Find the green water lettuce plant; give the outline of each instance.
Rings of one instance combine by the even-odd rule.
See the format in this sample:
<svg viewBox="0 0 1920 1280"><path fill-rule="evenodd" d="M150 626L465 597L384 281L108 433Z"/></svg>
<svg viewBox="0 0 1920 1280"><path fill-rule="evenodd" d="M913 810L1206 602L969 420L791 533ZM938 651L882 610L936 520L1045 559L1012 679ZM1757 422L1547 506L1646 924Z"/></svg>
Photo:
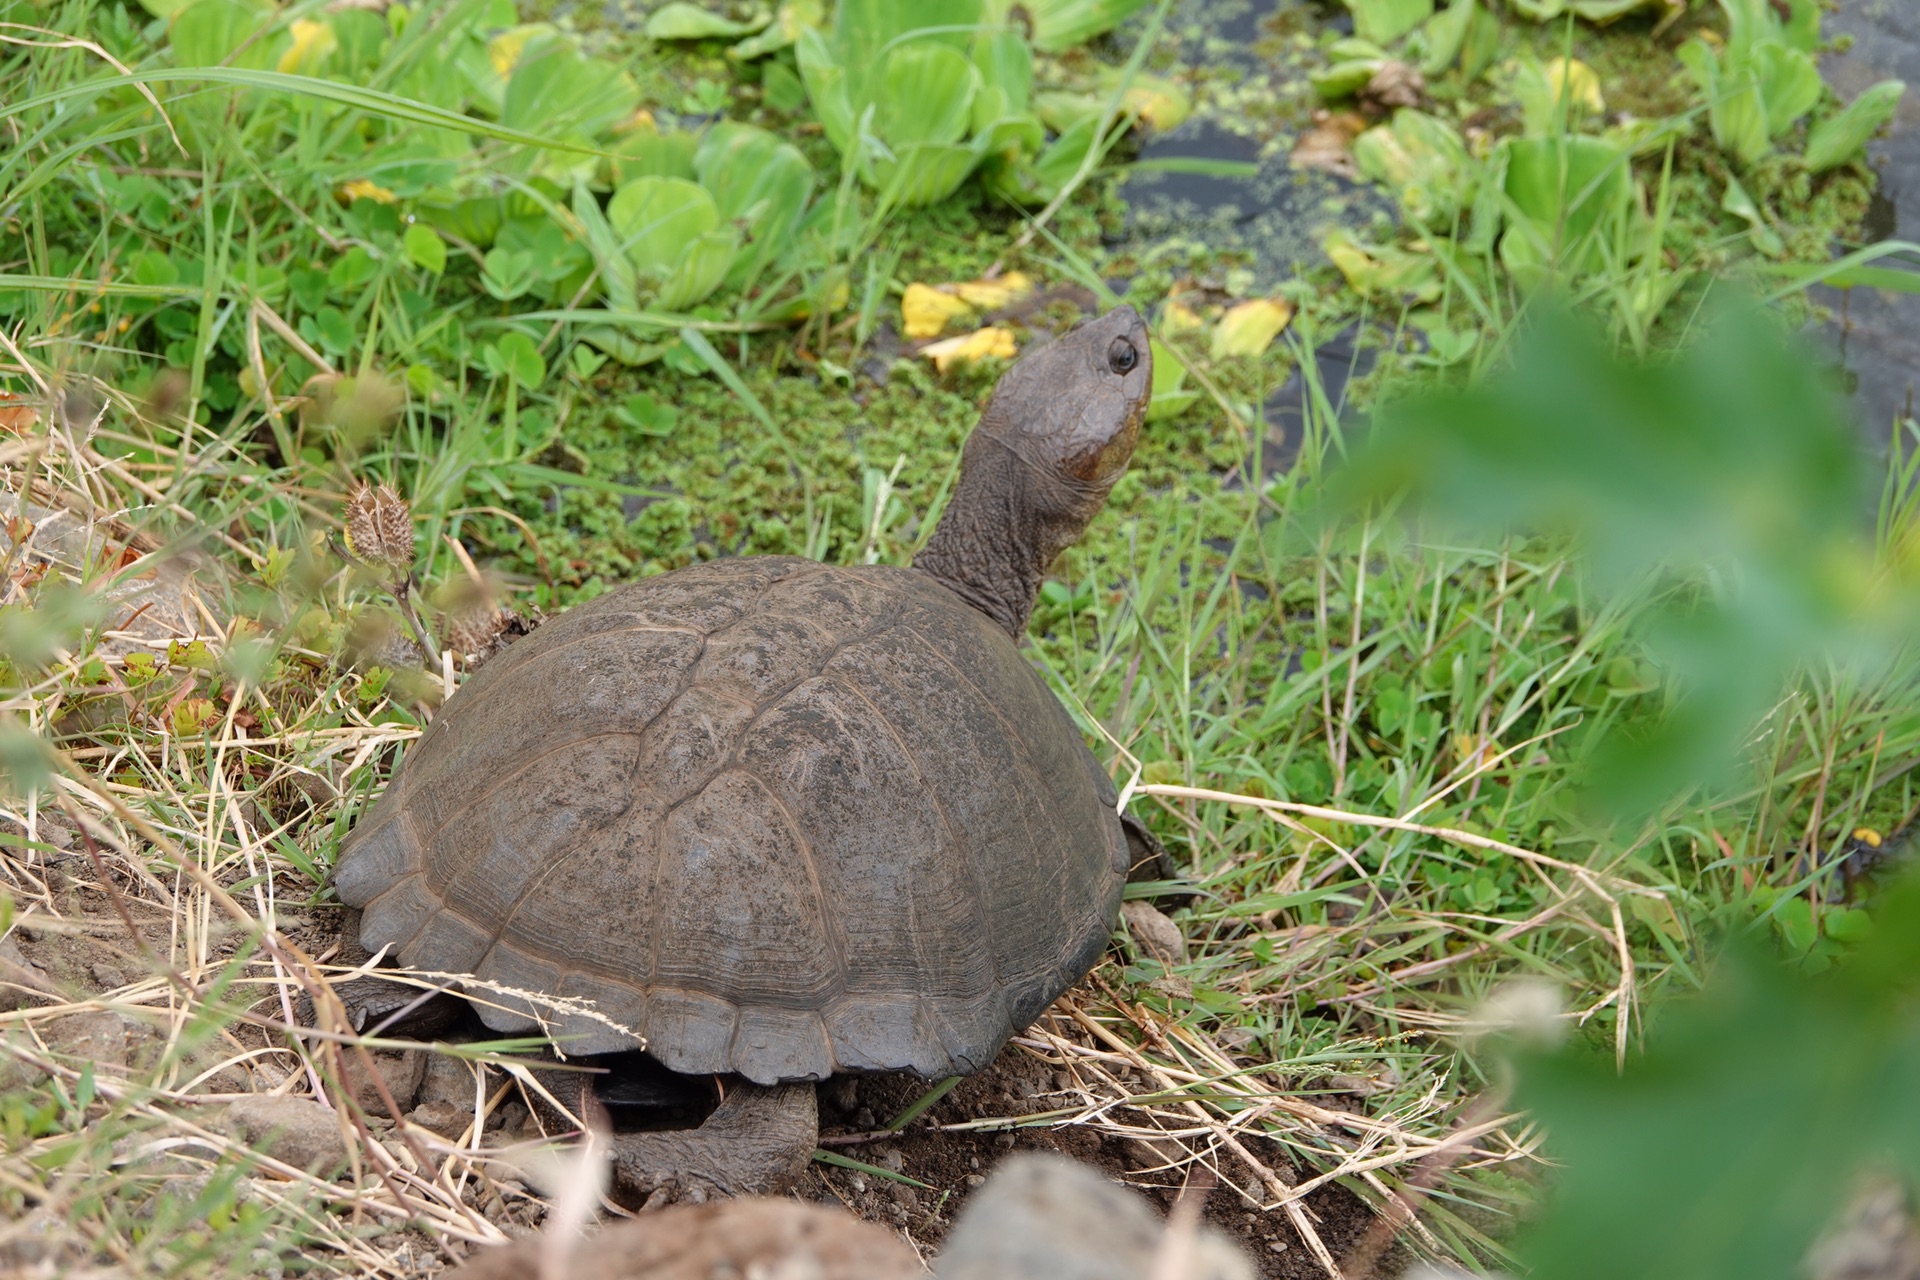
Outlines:
<svg viewBox="0 0 1920 1280"><path fill-rule="evenodd" d="M1677 54L1705 95L1714 142L1745 165L1753 165L1771 154L1778 142L1821 103L1827 93L1813 56L1820 36L1816 0L1797 0L1778 8L1769 0L1718 0L1728 20L1728 34L1721 48L1698 36L1684 44ZM1893 117L1905 87L1899 81L1886 81L1868 90L1853 105L1815 126L1809 135L1806 162L1817 173L1853 159L1875 131Z"/></svg>
<svg viewBox="0 0 1920 1280"><path fill-rule="evenodd" d="M1015 4L1008 0L840 0L830 27L802 27L794 43L797 63L816 117L848 168L889 204L926 205L945 199L975 172L1016 200L1045 200L1071 177L1096 141L1097 112L1078 116L1050 142L1035 101L1033 50L1058 50L1112 27L1141 6L1140 0L1060 0Z"/></svg>
<svg viewBox="0 0 1920 1280"><path fill-rule="evenodd" d="M803 29L796 43L797 62L814 111L830 141L860 180L900 205L925 205L944 199L991 158L1014 159L1037 152L1045 134L1029 108L1032 89L1031 51L1016 29L989 26L982 0L841 0L830 30Z"/></svg>

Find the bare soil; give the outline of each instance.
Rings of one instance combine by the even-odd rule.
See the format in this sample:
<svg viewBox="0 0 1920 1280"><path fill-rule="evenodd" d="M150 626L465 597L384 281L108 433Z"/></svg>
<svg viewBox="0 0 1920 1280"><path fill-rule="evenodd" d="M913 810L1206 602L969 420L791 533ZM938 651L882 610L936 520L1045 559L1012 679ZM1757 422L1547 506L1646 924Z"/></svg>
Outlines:
<svg viewBox="0 0 1920 1280"><path fill-rule="evenodd" d="M941 1131L937 1126L1048 1111L1062 1105L1052 1070L1032 1053L1010 1045L986 1071L964 1079L895 1140L829 1149L928 1185L919 1187L817 1162L798 1196L837 1200L862 1218L903 1229L925 1257L932 1257L969 1195L1001 1159L1015 1151L1053 1151L1091 1165L1109 1177L1139 1189L1164 1214L1180 1189L1181 1172L1161 1169L1166 1156L1131 1139L1107 1137L1084 1125L973 1132ZM1262 1277L1272 1280L1315 1280L1326 1275L1280 1213L1262 1213L1223 1185L1207 1196L1204 1218L1241 1245ZM867 1132L887 1124L931 1088L929 1082L903 1075L851 1077L821 1085L822 1137ZM1352 1250L1376 1218L1372 1211L1344 1188L1334 1184L1311 1193L1305 1202L1324 1241L1337 1259ZM1278 1146L1252 1137L1261 1158L1286 1173L1290 1168ZM1399 1275L1410 1261L1395 1250L1375 1270L1376 1275Z"/></svg>

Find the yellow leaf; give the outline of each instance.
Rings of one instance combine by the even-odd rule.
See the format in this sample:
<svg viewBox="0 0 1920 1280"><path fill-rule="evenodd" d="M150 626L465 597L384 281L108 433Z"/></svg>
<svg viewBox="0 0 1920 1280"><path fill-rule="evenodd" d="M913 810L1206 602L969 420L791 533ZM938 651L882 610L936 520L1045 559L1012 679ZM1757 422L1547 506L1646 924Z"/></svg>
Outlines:
<svg viewBox="0 0 1920 1280"><path fill-rule="evenodd" d="M943 286L942 291L950 291L975 309L986 311L1004 307L1032 292L1034 284L1026 274L1018 272L1010 272L994 279L984 279Z"/></svg>
<svg viewBox="0 0 1920 1280"><path fill-rule="evenodd" d="M988 357L1011 358L1017 353L1013 332L1005 327L991 326L970 333L930 344L922 349L921 354L933 360L939 372L946 373L957 364L971 363Z"/></svg>
<svg viewBox="0 0 1920 1280"><path fill-rule="evenodd" d="M338 47L336 37L331 25L323 21L300 19L291 24L292 43L278 61L277 70L285 74L311 73L326 56Z"/></svg>
<svg viewBox="0 0 1920 1280"><path fill-rule="evenodd" d="M1204 327L1205 321L1199 313L1182 301L1169 300L1163 308L1160 320L1161 331L1169 336L1192 332Z"/></svg>
<svg viewBox="0 0 1920 1280"><path fill-rule="evenodd" d="M1150 127L1159 132L1169 131L1185 121L1192 111L1191 100L1185 92L1173 82L1155 77L1141 77L1125 94L1124 105Z"/></svg>
<svg viewBox="0 0 1920 1280"><path fill-rule="evenodd" d="M1292 319L1293 305L1281 299L1256 299L1238 304L1228 310L1215 327L1211 348L1212 357L1217 360L1227 356L1253 356L1263 352Z"/></svg>
<svg viewBox="0 0 1920 1280"><path fill-rule="evenodd" d="M536 23L512 28L493 38L488 45L488 55L495 72L503 77L510 76L516 66L525 47L534 37L552 32L554 28L550 24Z"/></svg>
<svg viewBox="0 0 1920 1280"><path fill-rule="evenodd" d="M397 197L393 192L367 179L357 179L342 185L339 193L343 202L350 204L356 199L365 198L384 204L396 203Z"/></svg>
<svg viewBox="0 0 1920 1280"><path fill-rule="evenodd" d="M1548 63L1545 71L1555 102L1570 98L1574 104L1594 113L1604 112L1606 108L1598 76L1588 64L1574 59L1558 58Z"/></svg>
<svg viewBox="0 0 1920 1280"><path fill-rule="evenodd" d="M903 296L901 306L904 333L907 338L933 337L941 333L951 320L969 314L972 309L965 300L936 288L916 282L908 285Z"/></svg>
<svg viewBox="0 0 1920 1280"><path fill-rule="evenodd" d="M1880 832L1872 828L1860 827L1853 832L1854 839L1872 848L1877 849L1883 846L1883 837Z"/></svg>

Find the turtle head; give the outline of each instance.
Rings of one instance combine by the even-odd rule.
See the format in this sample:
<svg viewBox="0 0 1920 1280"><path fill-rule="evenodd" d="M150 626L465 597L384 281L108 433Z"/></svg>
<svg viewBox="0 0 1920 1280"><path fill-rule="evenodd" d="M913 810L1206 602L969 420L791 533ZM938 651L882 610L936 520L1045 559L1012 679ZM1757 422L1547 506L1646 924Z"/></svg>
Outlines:
<svg viewBox="0 0 1920 1280"><path fill-rule="evenodd" d="M1050 563L1084 532L1129 464L1149 402L1152 372L1147 326L1132 307L1124 305L1026 354L1000 381L964 449L959 480L939 527L914 564L1016 635L1023 632L1041 582Z"/></svg>
<svg viewBox="0 0 1920 1280"><path fill-rule="evenodd" d="M1025 355L1000 381L975 434L1005 447L1026 464L1041 482L1029 496L1066 514L1080 514L1082 525L1091 520L1130 461L1149 400L1152 374L1147 326L1133 307L1124 305Z"/></svg>

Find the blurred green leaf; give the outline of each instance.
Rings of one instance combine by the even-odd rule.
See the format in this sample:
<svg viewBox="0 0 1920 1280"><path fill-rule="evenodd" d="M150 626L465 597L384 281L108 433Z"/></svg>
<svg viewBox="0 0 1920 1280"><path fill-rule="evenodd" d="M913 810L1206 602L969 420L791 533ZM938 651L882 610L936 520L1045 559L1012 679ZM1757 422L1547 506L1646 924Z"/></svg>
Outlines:
<svg viewBox="0 0 1920 1280"><path fill-rule="evenodd" d="M1815 126L1810 133L1805 159L1809 171L1820 173L1845 163L1860 153L1874 134L1894 117L1905 91L1904 81L1888 80L1870 87L1842 111Z"/></svg>
<svg viewBox="0 0 1920 1280"><path fill-rule="evenodd" d="M755 20L741 21L732 20L699 5L681 0L673 0L650 13L644 27L644 34L652 39L679 40L718 38L735 38L752 34L767 26L771 18L762 16Z"/></svg>
<svg viewBox="0 0 1920 1280"><path fill-rule="evenodd" d="M1692 1280L1799 1280L1809 1248L1864 1173L1884 1169L1920 1175L1920 1007L1913 999L1920 977L1920 878L1910 872L1887 896L1857 952L1818 977L1794 972L1763 953L1752 937L1738 937L1699 996L1655 1013L1646 1050L1617 1072L1611 1054L1582 1049L1524 1061L1519 1099L1544 1124L1550 1152L1564 1167L1547 1210L1521 1237L1520 1256L1538 1280L1618 1280L1625 1276L1684 1276Z"/></svg>
<svg viewBox="0 0 1920 1280"><path fill-rule="evenodd" d="M1519 531L1572 536L1589 580L1604 598L1670 578L1676 587L1644 613L1639 635L1675 697L1659 726L1611 739L1591 769L1596 788L1628 808L1662 799L1684 785L1726 777L1751 726L1800 664L1813 658L1871 668L1891 657L1914 618L1914 602L1877 585L1857 524L1864 506L1860 465L1844 411L1810 360L1758 315L1730 308L1715 316L1702 337L1673 358L1644 363L1616 356L1601 337L1553 312L1538 316L1507 367L1475 388L1413 396L1380 412L1369 445L1334 490L1346 502L1405 493L1424 517L1483 536Z"/></svg>
<svg viewBox="0 0 1920 1280"><path fill-rule="evenodd" d="M437 276L444 272L447 259L446 243L432 227L424 223L417 222L408 226L403 238L403 245L409 260L415 265Z"/></svg>
<svg viewBox="0 0 1920 1280"><path fill-rule="evenodd" d="M1026 0L1025 7L1032 21L1034 47L1045 53L1057 53L1111 30L1147 4L1150 0Z"/></svg>
<svg viewBox="0 0 1920 1280"><path fill-rule="evenodd" d="M1360 38L1384 45L1410 32L1433 15L1435 0L1343 0L1353 15L1355 32Z"/></svg>
<svg viewBox="0 0 1920 1280"><path fill-rule="evenodd" d="M519 331L509 331L501 336L489 350L489 359L496 373L513 377L523 389L535 389L544 382L547 370L546 363L532 339Z"/></svg>
<svg viewBox="0 0 1920 1280"><path fill-rule="evenodd" d="M1455 129L1438 118L1410 108L1397 111L1390 122L1366 131L1353 141L1352 154L1363 176L1389 187L1404 212L1430 226L1443 226L1471 203L1479 170Z"/></svg>

